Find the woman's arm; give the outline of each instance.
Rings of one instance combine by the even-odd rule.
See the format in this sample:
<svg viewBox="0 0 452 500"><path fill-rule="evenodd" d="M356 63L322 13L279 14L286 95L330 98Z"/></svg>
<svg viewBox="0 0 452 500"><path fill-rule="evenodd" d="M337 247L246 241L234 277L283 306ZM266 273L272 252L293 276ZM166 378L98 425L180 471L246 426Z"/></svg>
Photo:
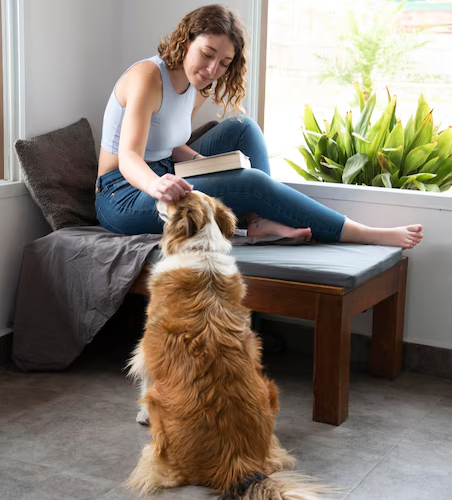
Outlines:
<svg viewBox="0 0 452 500"><path fill-rule="evenodd" d="M153 63L141 64L130 70L121 92L124 99L125 110L121 130L118 153L119 169L124 177L131 185L157 199L167 201L176 201L185 195L185 191L189 191L193 188L182 178L169 174L160 177L152 171L143 159L150 127L152 116L160 107L162 99L162 84L159 69Z"/></svg>
<svg viewBox="0 0 452 500"><path fill-rule="evenodd" d="M172 153L172 157L176 163L177 162L188 161L197 158L203 158L203 155L200 154L186 145L183 145L173 149Z"/></svg>

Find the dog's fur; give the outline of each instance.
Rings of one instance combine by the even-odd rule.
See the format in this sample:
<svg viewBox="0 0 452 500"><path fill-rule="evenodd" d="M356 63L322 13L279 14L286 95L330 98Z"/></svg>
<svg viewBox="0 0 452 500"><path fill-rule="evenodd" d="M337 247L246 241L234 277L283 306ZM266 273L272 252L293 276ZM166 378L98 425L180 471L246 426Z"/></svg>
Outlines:
<svg viewBox="0 0 452 500"><path fill-rule="evenodd" d="M302 480L295 485L268 478L274 472L294 465L294 460L281 446L273 433L274 419L279 408L276 384L264 375L261 364L261 344L251 328L249 311L240 304L245 294L244 283L233 258L229 255L230 243L227 238L235 232L235 216L219 201L194 190L175 204L157 203L159 214L166 223L161 244L164 259L154 267L149 284L151 299L148 307L145 333L129 364L131 374L143 382L142 392L144 405L137 420L142 422L147 420L146 407L150 417L153 440L144 450L137 466L129 478L128 486L144 495L157 489L188 484L204 485L221 493L223 499L281 499L316 500L321 488Z"/></svg>

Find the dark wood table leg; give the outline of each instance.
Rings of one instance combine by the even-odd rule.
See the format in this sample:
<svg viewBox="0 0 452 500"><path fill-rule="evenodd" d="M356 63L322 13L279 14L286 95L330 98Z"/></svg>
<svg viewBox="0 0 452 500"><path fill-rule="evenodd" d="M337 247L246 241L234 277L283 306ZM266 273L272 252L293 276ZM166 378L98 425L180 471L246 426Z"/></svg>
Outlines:
<svg viewBox="0 0 452 500"><path fill-rule="evenodd" d="M399 270L399 283L398 292L375 305L373 311L373 324L369 372L373 375L393 380L400 375L402 370L403 348L404 314L405 304L406 282L408 258L400 261Z"/></svg>
<svg viewBox="0 0 452 500"><path fill-rule="evenodd" d="M339 425L348 418L348 404L350 377L350 356L351 318L346 312L345 304L346 300L345 296L319 295L315 325L314 370L314 391L313 420L319 422L335 425Z"/></svg>

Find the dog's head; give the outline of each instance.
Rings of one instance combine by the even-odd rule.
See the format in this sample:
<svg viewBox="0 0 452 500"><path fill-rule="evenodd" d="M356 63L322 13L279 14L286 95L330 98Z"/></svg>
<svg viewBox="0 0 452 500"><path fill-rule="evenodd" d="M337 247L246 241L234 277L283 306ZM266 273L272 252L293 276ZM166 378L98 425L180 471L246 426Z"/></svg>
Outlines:
<svg viewBox="0 0 452 500"><path fill-rule="evenodd" d="M198 191L193 191L188 193L176 203L157 202L157 209L161 218L165 223L161 245L163 252L165 256L183 252L191 252L198 251L228 253L231 245L228 240L234 233L236 226L236 218L232 211L219 200Z"/></svg>

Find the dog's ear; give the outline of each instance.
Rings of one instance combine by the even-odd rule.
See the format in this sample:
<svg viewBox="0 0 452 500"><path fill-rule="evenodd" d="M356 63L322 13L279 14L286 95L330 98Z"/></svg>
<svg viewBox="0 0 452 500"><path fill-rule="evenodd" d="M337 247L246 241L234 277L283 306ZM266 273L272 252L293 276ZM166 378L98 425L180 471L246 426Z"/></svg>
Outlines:
<svg viewBox="0 0 452 500"><path fill-rule="evenodd" d="M202 206L188 206L184 208L182 218L185 228L185 234L188 238L193 236L198 233L201 228L205 226L206 220L206 215L204 210Z"/></svg>
<svg viewBox="0 0 452 500"><path fill-rule="evenodd" d="M236 227L237 219L232 210L227 207L222 203L217 201L215 212L215 220L219 226L220 230L224 237L228 238L232 237L235 231Z"/></svg>

